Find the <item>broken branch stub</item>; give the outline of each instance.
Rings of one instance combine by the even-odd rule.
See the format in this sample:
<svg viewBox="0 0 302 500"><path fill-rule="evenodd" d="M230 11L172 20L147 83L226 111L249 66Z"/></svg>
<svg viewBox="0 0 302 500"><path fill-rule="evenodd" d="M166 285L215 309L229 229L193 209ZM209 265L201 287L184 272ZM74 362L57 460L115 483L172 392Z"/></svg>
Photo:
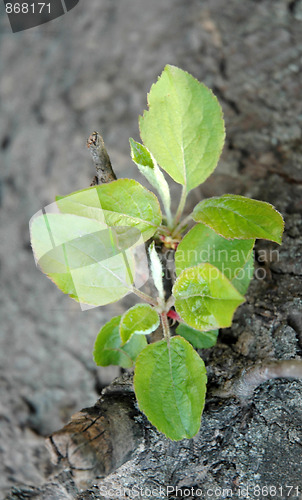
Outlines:
<svg viewBox="0 0 302 500"><path fill-rule="evenodd" d="M125 385L121 384L112 385L109 389L105 389L101 397L93 407L86 408L73 415L70 422L60 430L55 432L47 438L46 445L51 454L52 463L71 470L77 484L85 485L91 479L104 477L111 473L131 458L133 454L143 439L143 428L140 422L136 419L140 414L135 405L135 398L130 386Z"/></svg>
<svg viewBox="0 0 302 500"><path fill-rule="evenodd" d="M93 132L90 136L87 141L87 147L89 148L92 158L97 174L93 180L91 185L93 185L112 182L117 179L117 178L112 168L110 158L104 144L104 141L101 135L97 132Z"/></svg>

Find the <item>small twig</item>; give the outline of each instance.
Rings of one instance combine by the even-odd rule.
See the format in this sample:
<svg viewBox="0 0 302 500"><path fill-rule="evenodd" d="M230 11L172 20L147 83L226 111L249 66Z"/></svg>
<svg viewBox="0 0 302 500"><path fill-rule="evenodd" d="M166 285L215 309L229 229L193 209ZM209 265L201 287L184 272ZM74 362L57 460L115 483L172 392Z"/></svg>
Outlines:
<svg viewBox="0 0 302 500"><path fill-rule="evenodd" d="M116 180L116 176L112 168L111 162L109 156L105 147L103 139L101 135L97 132L93 132L87 141L87 146L90 150L91 154L96 170L97 174L93 181L91 185L113 182L111 181Z"/></svg>
<svg viewBox="0 0 302 500"><path fill-rule="evenodd" d="M302 360L298 360L285 360L267 361L269 362L259 364L241 372L240 376L226 383L224 388L216 390L213 395L224 398L235 397L242 399L250 398L257 387L268 380L277 378L298 379L302 379Z"/></svg>

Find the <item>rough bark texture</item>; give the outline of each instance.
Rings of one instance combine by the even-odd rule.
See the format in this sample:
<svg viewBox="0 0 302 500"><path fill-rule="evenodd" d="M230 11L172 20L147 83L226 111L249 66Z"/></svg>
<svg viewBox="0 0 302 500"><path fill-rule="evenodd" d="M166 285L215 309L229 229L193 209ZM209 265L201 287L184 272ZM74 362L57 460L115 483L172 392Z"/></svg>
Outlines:
<svg viewBox="0 0 302 500"><path fill-rule="evenodd" d="M254 486L292 486L301 488L302 412L301 381L272 380L259 387L247 405L234 400L215 397L214 391L245 368L269 359L301 359L302 347L301 256L302 248L302 167L301 116L302 1L280 0L199 0L152 0L89 0L89 4L83 1L65 16L41 27L16 35L11 34L5 16L1 20L1 96L0 113L2 233L1 252L2 293L1 332L0 484L3 499L88 499L115 498L103 492L116 489L118 498L131 498L135 495L119 495L119 488L143 488L142 498L165 498L157 493L150 496L146 489L170 486L202 488L205 499L209 488L231 488L235 498L239 496L239 488L250 488L250 498L255 498ZM217 346L201 353L208 367L209 391L200 433L192 440L173 443L162 437L143 420L135 420L139 445L131 459L104 479L91 479L91 486L82 492L80 481L68 469L60 472L50 464L48 452L44 449L44 437L62 427L77 410L95 404L100 388L110 382L105 372L95 368L91 360L91 352L96 333L105 321L124 310L125 302L132 304L132 298L109 307L83 313L36 270L29 246L28 221L34 213L53 201L55 194L64 194L89 185L94 172L85 145L86 138L94 128L102 133L117 176L140 178L129 158L128 136L138 139L137 117L146 106L146 93L167 62L187 70L214 90L224 108L227 132L226 145L216 173L190 196L192 207L201 197L230 193L242 194L273 203L285 218L286 230L282 247L260 241L255 248L259 271L250 286L245 304L237 311L233 326L221 332ZM288 498L286 490L276 498ZM172 491L167 498L177 498Z"/></svg>

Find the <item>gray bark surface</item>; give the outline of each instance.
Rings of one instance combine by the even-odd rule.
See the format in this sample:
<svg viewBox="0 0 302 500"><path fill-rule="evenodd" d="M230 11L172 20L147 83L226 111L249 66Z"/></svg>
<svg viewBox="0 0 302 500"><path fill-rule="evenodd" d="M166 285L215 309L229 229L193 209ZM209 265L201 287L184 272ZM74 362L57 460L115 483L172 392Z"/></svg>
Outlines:
<svg viewBox="0 0 302 500"><path fill-rule="evenodd" d="M301 255L302 251L302 163L301 120L302 2L282 0L206 0L202 1L90 0L89 4L83 1L62 18L20 34L11 34L5 15L1 19L0 143L1 147L1 305L0 367L1 387L0 426L0 497L10 499L90 499L113 498L102 493L107 490L137 487L145 491L139 498L164 498L158 494L148 495L146 489L173 487L201 488L205 499L209 488L232 489L221 498L239 498L240 488L249 488L250 498L256 498L253 488L257 485L283 487L282 495L269 494L264 498L288 498L286 484L299 488L298 498L302 498L301 460L302 442L302 384L300 380L271 379L259 387L247 402L215 396L215 391L246 368L271 360L301 359L302 347ZM92 407L98 399L100 390L119 374L119 370L105 371L94 366L91 353L96 335L102 325L133 302L131 297L111 306L81 313L76 304L63 295L36 269L29 245L28 222L32 215L60 195L88 186L94 174L85 141L93 130L99 130L103 137L117 177L134 177L144 183L130 160L128 138L139 139L137 117L146 107L146 93L167 63L182 67L214 90L224 109L227 134L226 144L217 171L189 197L192 206L203 197L230 193L241 194L273 203L285 218L285 233L282 247L261 240L256 247L256 275L251 284L245 302L236 313L233 326L221 332L217 346L201 353L206 363L209 380L209 390L200 432L195 438L175 444L157 433L134 408L129 421L128 436L137 435L129 449L132 458L113 471L123 460L119 456L106 478L96 478L101 473L95 470L83 480L70 468L59 469L51 464L43 439L61 428L83 407ZM171 492L166 498L195 498L194 494L187 496ZM177 201L176 188L171 198Z"/></svg>

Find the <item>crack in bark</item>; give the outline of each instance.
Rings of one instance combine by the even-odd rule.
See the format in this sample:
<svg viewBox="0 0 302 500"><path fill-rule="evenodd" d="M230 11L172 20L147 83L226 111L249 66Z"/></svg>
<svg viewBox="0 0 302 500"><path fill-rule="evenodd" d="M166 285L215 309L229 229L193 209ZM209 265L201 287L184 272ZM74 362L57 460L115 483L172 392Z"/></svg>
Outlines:
<svg viewBox="0 0 302 500"><path fill-rule="evenodd" d="M292 359L294 360L289 360L267 361L251 367L247 370L243 370L240 375L233 380L227 382L224 388L215 390L212 394L218 397L224 398L235 397L242 400L248 400L253 394L255 389L260 385L268 380L277 378L296 379L302 379L302 360Z"/></svg>

